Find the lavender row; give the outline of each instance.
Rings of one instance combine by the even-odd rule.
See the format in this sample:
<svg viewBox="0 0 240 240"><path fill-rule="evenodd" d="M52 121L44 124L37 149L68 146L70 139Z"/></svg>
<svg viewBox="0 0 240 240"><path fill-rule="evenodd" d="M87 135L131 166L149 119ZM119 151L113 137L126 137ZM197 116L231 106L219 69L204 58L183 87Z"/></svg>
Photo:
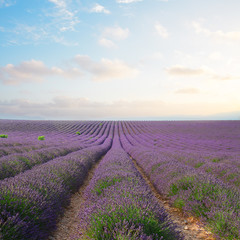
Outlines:
<svg viewBox="0 0 240 240"><path fill-rule="evenodd" d="M55 158L60 156L64 156L72 152L77 151L84 148L89 147L103 143L108 133L110 128L110 123L109 125L97 133L101 134L100 136L96 135L93 137L91 142L87 144L81 144L80 146L78 142L71 142L63 146L46 148L44 149L33 151L23 154L12 154L8 156L0 158L0 180L10 177L16 176L18 174L32 168L33 166L42 164Z"/></svg>
<svg viewBox="0 0 240 240"><path fill-rule="evenodd" d="M53 146L57 146L65 142L77 140L81 142L83 141L85 142L89 140L88 135L91 130L92 134L96 129L99 131L101 129L95 126L99 127L97 123L87 124L89 123L83 124L76 124L76 126L70 124L66 125L70 128L72 127L76 130L73 133L71 128L70 131L60 131L59 129L53 130L55 129L48 130L47 123L43 124L42 130L39 129L38 124L30 121L27 121L31 123L31 128L27 129L22 128L15 123L12 127L15 131L12 131L4 124L1 125L1 129L6 129L1 131L7 132L9 137L5 139L0 139L0 150L5 155L9 154L8 152L12 153L16 148L16 151L22 151L21 147L29 147L33 146L35 148L39 148L45 147L50 145ZM39 143L38 136L45 135L45 141ZM82 136L77 136L76 131L81 132Z"/></svg>
<svg viewBox="0 0 240 240"><path fill-rule="evenodd" d="M112 148L104 157L98 167L91 181L84 194L87 200L83 209L79 214L80 221L79 226L81 230L78 236L73 236L77 239L84 236L88 239L130 239L134 240L145 239L172 239L176 240L182 238L176 230L176 226L171 222L168 215L162 207L160 207L156 199L152 194L150 189L135 167L128 155L122 148L119 142L117 135L115 135Z"/></svg>
<svg viewBox="0 0 240 240"><path fill-rule="evenodd" d="M206 164L210 165L210 161L206 159L205 163L197 159L198 154L186 164L183 160L183 153L176 153L172 154L168 151L153 150L153 149L146 147L133 146L128 140L126 135L121 135L121 141L125 149L131 156L137 160L138 164L142 167L149 177L151 181L162 195L169 197L172 201L173 205L187 212L190 212L197 216L202 218L207 225L216 235L220 239L240 239L240 195L239 190L237 187L225 182L211 173L205 171L202 164ZM213 159L211 162L213 171L217 172L215 165L220 163L221 159ZM238 174L238 172L235 168L234 174Z"/></svg>
<svg viewBox="0 0 240 240"><path fill-rule="evenodd" d="M49 147L59 147L66 143L68 144L71 142L78 142L80 146L80 144L90 145L94 143L95 137L99 138L103 133L106 129L109 123L105 122L106 123L95 123L90 125L88 123L81 125L81 128L77 128L78 132L80 132L80 136L74 132L74 134L70 134L55 132L46 132L46 128L43 132L35 132L33 128L37 128L37 124L33 127L32 132L30 130L27 135L19 129L19 131L10 133L9 139L0 139L0 145L3 145L0 148L0 157L16 153L22 153L27 152L32 150L41 149ZM45 141L39 141L37 137L40 135L45 135ZM4 126L1 127L4 128Z"/></svg>
<svg viewBox="0 0 240 240"><path fill-rule="evenodd" d="M13 239L25 240L28 239L46 239L48 236L50 231L54 229L56 225L56 221L62 211L64 206L68 204L70 193L76 191L83 182L89 169L101 156L107 152L111 145L111 139L109 138L101 145L88 148L68 155L64 157L60 157L18 175L16 177L7 179L0 182L0 238L4 240Z"/></svg>
<svg viewBox="0 0 240 240"><path fill-rule="evenodd" d="M220 151L228 153L237 152L239 153L240 149L240 141L239 137L240 131L240 126L239 121L212 121L196 122L198 121L182 122L171 121L167 122L123 122L123 124L127 134L134 136L135 140L141 144L150 148L159 148L172 151L189 150L196 152Z"/></svg>
<svg viewBox="0 0 240 240"><path fill-rule="evenodd" d="M184 151L176 147L169 148L165 148L157 146L156 142L149 138L142 138L142 135L136 134L137 131L134 127L131 133L125 134L125 136L129 142L136 147L147 147L146 151L152 150L159 153L156 155L168 155L169 157L179 161L185 165L193 167L210 174L220 179L224 182L236 187L239 191L240 181L240 155L239 151L234 151L230 152L210 150L200 151L193 151L187 148ZM180 142L181 139L175 139L176 145ZM224 126L229 129L233 128L230 123L230 126ZM149 131L147 127L145 127L144 131L148 130ZM155 139L157 135L155 131ZM166 140L163 137L162 141ZM125 132L127 132L126 127L125 128ZM212 125L216 124L215 121ZM130 125L125 123L126 126ZM152 125L148 125L149 128ZM206 140L201 142L207 142ZM147 141L150 144L146 144ZM226 129L223 130L226 131Z"/></svg>

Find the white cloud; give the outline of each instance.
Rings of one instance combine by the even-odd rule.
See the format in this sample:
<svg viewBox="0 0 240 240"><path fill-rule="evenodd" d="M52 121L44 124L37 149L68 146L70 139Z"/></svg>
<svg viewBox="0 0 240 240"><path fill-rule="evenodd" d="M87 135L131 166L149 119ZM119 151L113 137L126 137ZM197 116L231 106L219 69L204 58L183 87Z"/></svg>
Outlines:
<svg viewBox="0 0 240 240"><path fill-rule="evenodd" d="M142 0L116 0L117 3L127 3L125 4L131 3L144 1Z"/></svg>
<svg viewBox="0 0 240 240"><path fill-rule="evenodd" d="M6 66L0 67L0 82L7 85L16 85L24 83L39 83L45 80L50 77L62 77L68 79L74 79L81 78L85 72L91 75L93 81L102 81L116 79L122 79L135 77L138 73L137 69L129 65L124 62L117 59L116 60L102 59L98 62L94 61L88 56L77 55L72 63L77 64L77 67L65 68L55 67L48 67L41 61L36 60L24 61L18 65L8 64Z"/></svg>
<svg viewBox="0 0 240 240"><path fill-rule="evenodd" d="M123 40L127 38L128 38L130 32L128 28L122 29L124 28L118 27L107 27L109 28L105 28L102 34L105 37L115 40Z"/></svg>
<svg viewBox="0 0 240 240"><path fill-rule="evenodd" d="M27 82L40 82L44 81L46 77L53 76L61 76L67 78L74 78L81 77L82 75L81 71L78 69L74 68L65 70L57 67L48 68L43 62L35 60L30 60L32 61L26 61L22 62L18 65L8 64L5 66L0 68L0 81L7 85L15 85Z"/></svg>
<svg viewBox="0 0 240 240"><path fill-rule="evenodd" d="M96 81L102 81L116 79L122 79L135 77L138 73L138 70L135 68L130 66L124 62L117 59L115 60L111 60L103 58L100 62L93 61L89 56L77 55L74 59L74 60L80 67L80 68L89 73L93 76L93 80Z"/></svg>
<svg viewBox="0 0 240 240"><path fill-rule="evenodd" d="M55 27L59 27L58 28L61 32L68 31L75 31L75 28L76 26L80 21L77 16L77 11L75 10L73 10L73 6L70 5L70 2L68 2L65 0L47 0L50 2L54 4L56 9L57 10L50 13L49 12L49 16L51 16L55 21Z"/></svg>
<svg viewBox="0 0 240 240"><path fill-rule="evenodd" d="M76 98L65 96L58 96L47 102L38 102L27 99L15 99L8 101L0 100L0 111L2 116L18 118L53 119L64 119L85 120L94 119L92 120L101 119L132 119L136 118L147 119L156 119L160 118L171 119L176 119L178 116L183 119L188 119L195 115L196 119L199 119L199 117L222 112L227 112L236 111L236 107L232 106L229 107L229 103L225 104L223 103L209 102L207 101L199 103L195 103L189 102L185 104L183 109L182 107L182 103L172 103L168 102L166 103L160 100L135 100L131 101L121 100L110 102L96 102L84 97Z"/></svg>
<svg viewBox="0 0 240 240"><path fill-rule="evenodd" d="M233 80L240 79L240 76L235 76L228 74L224 75L220 75L214 71L205 67L195 68L183 67L185 66L180 65L176 65L171 67L165 69L165 70L169 75L174 76L183 77L181 76L188 77L195 77L202 76L202 75L209 79L218 80Z"/></svg>
<svg viewBox="0 0 240 240"><path fill-rule="evenodd" d="M152 65L153 61L155 63L160 60L163 60L164 57L162 53L157 51L158 52L155 52L149 55L147 55L140 59L140 64L144 64L151 63Z"/></svg>
<svg viewBox="0 0 240 240"><path fill-rule="evenodd" d="M105 8L105 7L101 5L96 3L94 7L90 10L91 12L100 13L110 14L110 11Z"/></svg>
<svg viewBox="0 0 240 240"><path fill-rule="evenodd" d="M163 38L168 38L169 34L166 28L162 26L159 22L156 22L154 26L157 33L157 34Z"/></svg>
<svg viewBox="0 0 240 240"><path fill-rule="evenodd" d="M48 0L49 6L44 8L40 8L36 17L39 21L29 21L25 23L20 20L13 22L14 24L12 28L7 28L3 29L6 33L7 39L4 44L7 45L21 45L30 44L49 43L49 41L59 43L63 45L68 45L75 46L79 42L73 39L66 40L67 34L64 33L71 32L77 32L78 30L77 26L80 22L78 15L78 4L76 3L73 5L72 1L68 0Z"/></svg>
<svg viewBox="0 0 240 240"><path fill-rule="evenodd" d="M57 7L62 8L66 8L66 4L65 0L50 0L48 1L54 3Z"/></svg>
<svg viewBox="0 0 240 240"><path fill-rule="evenodd" d="M99 40L98 39L98 43L102 46L109 48L113 47L117 47L116 43L113 41L119 41L127 39L130 33L129 29L127 28L125 28L125 29L118 26L119 27L106 27L103 31Z"/></svg>
<svg viewBox="0 0 240 240"><path fill-rule="evenodd" d="M84 97L76 98L69 97L65 96L58 96L49 101L50 102L41 103L26 99L16 99L9 101L0 101L0 110L1 114L14 115L20 117L42 118L49 119L79 119L83 120L88 119L118 118L140 117L156 115L156 108L160 113L160 109L164 107L164 103L158 100L154 101L146 100L147 101L139 100L132 101L120 100L112 102L96 102Z"/></svg>
<svg viewBox="0 0 240 240"><path fill-rule="evenodd" d="M217 40L232 41L239 41L240 39L240 31L235 31L225 32L221 30L213 31L212 31L207 28L203 27L201 23L199 22L193 22L192 25L195 30L196 33L198 34L202 34L208 37L210 37Z"/></svg>
<svg viewBox="0 0 240 240"><path fill-rule="evenodd" d="M0 7L9 7L15 4L16 2L17 1L9 0L0 0Z"/></svg>
<svg viewBox="0 0 240 240"><path fill-rule="evenodd" d="M117 47L116 46L116 44L112 41L106 38L103 37L99 39L98 43L102 46L109 48Z"/></svg>
<svg viewBox="0 0 240 240"><path fill-rule="evenodd" d="M212 79L217 80L223 81L228 80L235 80L240 79L240 76L234 76L229 74L223 75L216 74L212 74L211 77Z"/></svg>
<svg viewBox="0 0 240 240"><path fill-rule="evenodd" d="M194 76L204 74L206 72L205 69L201 68L196 69L185 67L181 65L176 65L165 69L166 71L169 75L184 76Z"/></svg>
<svg viewBox="0 0 240 240"><path fill-rule="evenodd" d="M215 61L224 59L223 58L223 57L221 53L219 52L212 52L208 57L209 59Z"/></svg>
<svg viewBox="0 0 240 240"><path fill-rule="evenodd" d="M193 88L182 88L184 89L180 89L174 92L177 94L198 94L200 92L199 89Z"/></svg>

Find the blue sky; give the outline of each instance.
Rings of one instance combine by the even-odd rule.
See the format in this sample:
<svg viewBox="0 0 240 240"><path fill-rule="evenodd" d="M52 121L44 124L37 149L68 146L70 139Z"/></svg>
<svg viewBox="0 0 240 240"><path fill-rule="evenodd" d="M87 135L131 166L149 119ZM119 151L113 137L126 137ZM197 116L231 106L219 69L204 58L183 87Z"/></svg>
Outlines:
<svg viewBox="0 0 240 240"><path fill-rule="evenodd" d="M192 0L104 0L100 1L62 0L0 0L0 87L1 91L0 104L0 118L29 119L240 119L240 65L240 2L236 0L227 1L223 0L202 1Z"/></svg>

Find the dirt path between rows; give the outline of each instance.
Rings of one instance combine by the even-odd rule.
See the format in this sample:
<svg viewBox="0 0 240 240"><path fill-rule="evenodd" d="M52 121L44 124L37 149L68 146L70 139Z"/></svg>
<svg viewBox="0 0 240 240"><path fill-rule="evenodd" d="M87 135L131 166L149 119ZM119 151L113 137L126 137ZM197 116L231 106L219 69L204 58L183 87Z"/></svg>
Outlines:
<svg viewBox="0 0 240 240"><path fill-rule="evenodd" d="M83 206L85 201L83 194L85 190L93 176L95 171L101 160L101 159L89 170L88 175L83 184L80 188L76 193L72 195L69 206L65 208L63 215L59 220L56 231L49 236L48 240L71 240L74 235L78 235L79 229L79 221L78 214ZM135 166L150 187L153 193L160 203L165 209L174 223L175 223L179 226L178 230L183 234L185 240L215 240L211 233L207 231L202 227L200 226L200 222L195 218L186 216L177 209L170 206L169 200L161 196L157 191L141 167L137 163L134 159L131 158Z"/></svg>
<svg viewBox="0 0 240 240"><path fill-rule="evenodd" d="M209 232L203 228L198 220L192 216L190 217L185 216L180 210L171 206L169 200L160 195L157 191L153 184L152 184L142 168L137 164L136 160L130 157L132 159L135 166L142 176L147 183L150 187L153 193L158 200L161 206L162 205L163 206L169 215L172 221L178 225L178 229L182 234L184 236L184 240L215 240L211 232Z"/></svg>
<svg viewBox="0 0 240 240"><path fill-rule="evenodd" d="M94 164L92 168L89 171L87 177L84 182L83 184L77 192L71 196L70 203L68 207L66 207L63 216L59 220L56 231L51 234L48 239L49 240L70 240L75 236L79 235L79 219L78 215L80 211L80 210L83 206L86 199L84 198L83 194L85 190L92 178L96 169L101 161L102 157L98 162Z"/></svg>

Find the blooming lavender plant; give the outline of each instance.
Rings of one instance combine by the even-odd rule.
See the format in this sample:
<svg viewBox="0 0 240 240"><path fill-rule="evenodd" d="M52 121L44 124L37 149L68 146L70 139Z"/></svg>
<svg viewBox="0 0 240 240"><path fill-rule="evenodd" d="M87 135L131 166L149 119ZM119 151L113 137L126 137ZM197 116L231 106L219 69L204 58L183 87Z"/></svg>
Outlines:
<svg viewBox="0 0 240 240"><path fill-rule="evenodd" d="M148 133L153 132L146 137L145 133L142 140L141 130L127 123L121 125L124 134L120 135L121 141L127 152L134 158L147 174L152 182L160 193L171 199L173 204L186 212L190 212L201 218L218 238L223 239L240 239L240 212L239 204L240 200L239 185L240 170L235 167L239 166L240 149L236 143L240 141L239 140L233 129L237 127L240 122L192 122L188 123L180 122L166 124L160 123L149 124ZM226 133L219 134L219 126ZM150 146L145 142L150 141ZM161 138L157 135L161 133ZM227 135L230 139L225 139ZM196 127L194 130L192 126Z"/></svg>
<svg viewBox="0 0 240 240"><path fill-rule="evenodd" d="M91 239L183 239L176 230L176 226L171 222L167 214L164 210L158 203L151 191L135 167L128 155L121 147L118 136L117 131L115 131L113 145L111 149L102 160L85 192L86 201L84 210L79 213L80 221L80 227L84 229L85 236Z"/></svg>
<svg viewBox="0 0 240 240"><path fill-rule="evenodd" d="M64 157L57 158L39 166L33 168L12 178L0 181L0 230L3 240L14 239L46 239L49 234L49 232L55 228L57 219L70 198L70 193L76 191L82 183L87 174L88 170L111 146L111 139L105 135L105 142L100 145L87 148L70 154ZM111 136L111 131L109 133Z"/></svg>

